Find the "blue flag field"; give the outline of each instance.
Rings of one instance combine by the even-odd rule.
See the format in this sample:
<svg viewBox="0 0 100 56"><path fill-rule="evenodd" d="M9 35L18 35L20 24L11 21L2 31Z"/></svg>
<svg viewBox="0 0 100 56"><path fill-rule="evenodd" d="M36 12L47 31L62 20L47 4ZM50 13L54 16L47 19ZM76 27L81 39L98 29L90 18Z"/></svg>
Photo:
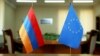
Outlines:
<svg viewBox="0 0 100 56"><path fill-rule="evenodd" d="M58 42L61 44L63 44L70 47L71 48L79 48L80 44L83 34L83 28L80 22L75 10L74 9L73 4L70 4L69 11L66 19L61 32Z"/></svg>

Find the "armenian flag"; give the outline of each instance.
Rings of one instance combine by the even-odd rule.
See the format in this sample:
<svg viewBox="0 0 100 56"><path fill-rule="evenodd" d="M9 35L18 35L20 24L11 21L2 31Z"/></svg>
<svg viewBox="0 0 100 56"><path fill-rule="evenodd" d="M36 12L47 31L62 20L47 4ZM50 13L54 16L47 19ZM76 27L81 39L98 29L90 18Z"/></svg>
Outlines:
<svg viewBox="0 0 100 56"><path fill-rule="evenodd" d="M19 31L19 34L23 44L26 52L29 53L33 51L33 50L38 48L44 45L44 42L42 34L39 27L38 23L36 19L35 13L32 7L29 9L29 11L26 17L25 18L25 19Z"/></svg>

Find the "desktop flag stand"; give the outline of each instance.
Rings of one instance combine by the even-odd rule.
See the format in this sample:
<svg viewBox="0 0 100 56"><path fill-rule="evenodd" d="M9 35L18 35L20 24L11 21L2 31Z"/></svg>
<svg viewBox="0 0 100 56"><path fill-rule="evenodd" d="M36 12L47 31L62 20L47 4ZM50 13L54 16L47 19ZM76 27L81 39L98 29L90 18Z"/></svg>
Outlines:
<svg viewBox="0 0 100 56"><path fill-rule="evenodd" d="M33 7L33 3L32 2L32 6L29 11L28 14L25 19L19 31L19 34L25 49L26 53L31 53L33 50L38 48L44 45L43 37L38 25L38 23L36 19L36 17L34 11L32 7ZM70 47L70 55L71 53L71 48L79 48L81 40L83 33L83 29L77 16L73 6L72 3L70 5L68 14L66 19L61 33L58 41L60 44L63 44Z"/></svg>
<svg viewBox="0 0 100 56"><path fill-rule="evenodd" d="M72 3L70 5L68 14L66 19L61 33L58 41L60 44L63 44L70 47L70 55L71 53L71 48L79 48L82 36L83 36L83 29L79 20L77 16L73 6Z"/></svg>
<svg viewBox="0 0 100 56"><path fill-rule="evenodd" d="M33 50L38 48L44 45L44 42L43 37L39 28L38 23L36 19L35 13L32 7L31 7L28 13L28 14L25 19L19 31L19 34L25 49L26 53L31 53Z"/></svg>

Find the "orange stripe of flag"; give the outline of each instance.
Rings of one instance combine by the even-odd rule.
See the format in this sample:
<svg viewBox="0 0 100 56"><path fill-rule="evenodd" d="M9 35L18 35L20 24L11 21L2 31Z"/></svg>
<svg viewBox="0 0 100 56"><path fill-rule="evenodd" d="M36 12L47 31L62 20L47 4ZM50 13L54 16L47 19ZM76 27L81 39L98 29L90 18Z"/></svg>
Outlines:
<svg viewBox="0 0 100 56"><path fill-rule="evenodd" d="M30 41L26 31L23 25L22 25L19 31L20 36L25 48L26 52L29 53L33 51L33 49Z"/></svg>

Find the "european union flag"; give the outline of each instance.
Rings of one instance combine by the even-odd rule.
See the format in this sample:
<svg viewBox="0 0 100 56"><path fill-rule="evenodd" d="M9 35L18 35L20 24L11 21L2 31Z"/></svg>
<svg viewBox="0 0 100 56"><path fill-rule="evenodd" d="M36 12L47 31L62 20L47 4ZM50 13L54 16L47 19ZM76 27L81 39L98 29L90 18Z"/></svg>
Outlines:
<svg viewBox="0 0 100 56"><path fill-rule="evenodd" d="M82 36L83 36L83 29L78 18L76 13L72 4L70 4L68 15L66 19L61 33L58 41L60 44L63 44L68 46L72 48L79 48Z"/></svg>

